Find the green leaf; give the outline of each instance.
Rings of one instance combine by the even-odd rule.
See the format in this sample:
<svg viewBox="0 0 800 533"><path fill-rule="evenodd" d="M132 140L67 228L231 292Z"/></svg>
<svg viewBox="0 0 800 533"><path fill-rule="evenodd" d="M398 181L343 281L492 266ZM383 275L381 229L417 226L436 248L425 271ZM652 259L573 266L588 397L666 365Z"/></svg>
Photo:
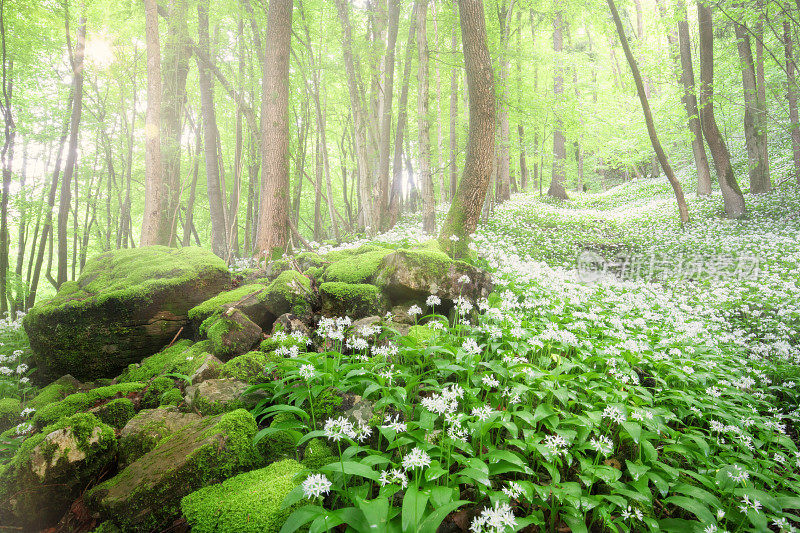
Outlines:
<svg viewBox="0 0 800 533"><path fill-rule="evenodd" d="M313 520L324 515L327 511L320 506L308 505L298 509L291 514L283 525L279 532L280 533L292 533Z"/></svg>
<svg viewBox="0 0 800 533"><path fill-rule="evenodd" d="M424 521L419 526L418 533L436 533L443 520L451 513L463 505L470 503L468 500L457 500L438 507L436 510L426 517Z"/></svg>
<svg viewBox="0 0 800 533"><path fill-rule="evenodd" d="M642 430L641 425L635 422L625 421L621 425L632 438L634 442L638 444L641 437Z"/></svg>
<svg viewBox="0 0 800 533"><path fill-rule="evenodd" d="M429 498L428 493L424 491L419 491L417 487L412 485L407 489L403 498L402 507L402 531L405 533L416 533L418 529L418 520L422 518Z"/></svg>
<svg viewBox="0 0 800 533"><path fill-rule="evenodd" d="M706 505L697 500L682 496L670 496L662 502L666 504L671 504L681 508L691 513L695 516L702 522L708 524L716 523L714 516Z"/></svg>
<svg viewBox="0 0 800 533"><path fill-rule="evenodd" d="M343 462L336 462L328 464L320 468L320 472L332 474L340 473L344 472L344 474L355 475L378 482L380 476L368 466L362 463L351 461L345 461Z"/></svg>
<svg viewBox="0 0 800 533"><path fill-rule="evenodd" d="M364 500L360 498L356 499L358 507L363 514L368 526L378 531L382 531L386 529L388 523L389 501L387 497L379 497L373 500Z"/></svg>

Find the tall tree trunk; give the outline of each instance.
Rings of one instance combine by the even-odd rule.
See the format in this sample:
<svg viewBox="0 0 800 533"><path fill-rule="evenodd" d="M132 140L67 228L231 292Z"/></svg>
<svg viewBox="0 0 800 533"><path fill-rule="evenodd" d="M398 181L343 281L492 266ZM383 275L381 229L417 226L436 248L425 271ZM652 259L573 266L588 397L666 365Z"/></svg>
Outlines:
<svg viewBox="0 0 800 533"><path fill-rule="evenodd" d="M676 196L681 224L687 223L689 219L687 207L681 185L674 175L665 153L658 139L645 88L641 74L629 46L618 11L613 0L607 0L611 11L619 38L634 78L652 146L658 158L659 163L664 170Z"/></svg>
<svg viewBox="0 0 800 533"><path fill-rule="evenodd" d="M566 155L565 140L562 130L562 122L560 116L560 110L556 108L553 138L553 156L552 175L548 195L564 200L569 199L564 188ZM553 48L555 55L554 95L557 103L563 93L563 68L561 54L563 43L563 12L558 10L555 14L553 38Z"/></svg>
<svg viewBox="0 0 800 533"><path fill-rule="evenodd" d="M159 38L157 4L157 0L145 0L145 23L147 58L147 103L145 133L145 204L141 238L141 245L169 245L168 235L171 222L170 214L167 210L166 194L167 194L163 171L160 138L160 127L162 90L161 69L161 58Z"/></svg>
<svg viewBox="0 0 800 533"><path fill-rule="evenodd" d="M540 194L541 192L541 168L539 164L539 126L535 124L534 129L533 152L532 156L533 162L533 175L534 183L539 183ZM536 31L536 26L533 9L529 11L532 44L535 45ZM538 96L538 62L534 60L534 94Z"/></svg>
<svg viewBox="0 0 800 533"><path fill-rule="evenodd" d="M794 166L794 171L798 184L800 184L800 119L798 118L797 95L796 66L793 56L793 48L790 23L788 19L784 19L783 26L784 33L783 37L786 62L787 80L787 93L789 106L791 141Z"/></svg>
<svg viewBox="0 0 800 533"><path fill-rule="evenodd" d="M292 0L270 0L268 13L267 30L268 40L264 62L262 104L262 187L258 233L256 241L256 254L266 256L285 249L288 241L289 219L289 167L288 162L289 138L288 107L290 42L291 36L293 4Z"/></svg>
<svg viewBox="0 0 800 533"><path fill-rule="evenodd" d="M16 126L12 111L13 85L13 59L9 57L7 47L5 25L5 7L4 2L0 0L0 37L2 48L2 89L3 97L0 101L0 111L3 115L4 127L4 139L0 161L2 165L2 197L0 201L0 315L4 315L8 310L7 296L8 292L8 281L10 236L8 228L8 207L11 184L16 132Z"/></svg>
<svg viewBox="0 0 800 533"><path fill-rule="evenodd" d="M682 99L688 118L688 126L693 136L692 143L693 156L698 175L697 195L711 195L711 177L709 165L705 150L695 90L695 82L691 51L691 45L688 21L688 15L685 0L678 0L678 33L681 69L681 78L684 88Z"/></svg>
<svg viewBox="0 0 800 533"><path fill-rule="evenodd" d="M522 109L522 76L521 72L522 54L521 42L522 26L522 11L517 11L517 20L516 53L517 58L515 63L516 67L516 73L517 93L518 97L517 102L519 108ZM519 143L520 187L522 191L527 189L529 177L529 172L526 159L525 140L523 121L520 120L517 126Z"/></svg>
<svg viewBox="0 0 800 533"><path fill-rule="evenodd" d="M223 195L220 183L220 167L218 157L217 139L218 135L214 102L213 80L206 64L198 59L198 74L201 97L201 111L203 118L203 132L207 189L211 222L211 245L213 253L224 259L228 258L226 222ZM208 0L200 0L197 7L198 15L198 48L210 58L209 35Z"/></svg>
<svg viewBox="0 0 800 533"><path fill-rule="evenodd" d="M323 225L321 213L322 182L323 176L322 150L320 138L320 132L317 128L315 140L315 180L314 184L315 188L314 213L313 238L315 242L320 242L323 238Z"/></svg>
<svg viewBox="0 0 800 533"><path fill-rule="evenodd" d="M744 24L735 23L735 31L737 42L737 48L741 65L743 89L745 102L744 123L744 131L749 163L748 168L750 183L750 192L754 194L768 192L770 188L770 178L766 162L762 159L765 152L766 140L765 131L766 127L765 118L765 109L760 108L754 63L748 30Z"/></svg>
<svg viewBox="0 0 800 533"><path fill-rule="evenodd" d="M764 162L768 176L770 167L769 163L768 144L768 126L766 100L766 88L764 70L764 48L763 44L764 36L764 28L763 23L765 15L764 8L762 0L757 0L756 3L759 14L755 27L756 41L756 72L757 100L758 108L762 116L762 122L764 125L763 133L764 141L762 147L763 152L761 158Z"/></svg>
<svg viewBox="0 0 800 533"><path fill-rule="evenodd" d="M78 137L82 112L83 86L84 77L83 72L86 29L86 22L83 4L77 32L75 53L71 60L73 71L73 85L74 97L71 117L67 156L61 184L58 217L58 258L56 283L59 288L68 278L68 247L67 226L71 203L71 187L77 159L77 153ZM67 32L69 28L67 23Z"/></svg>
<svg viewBox="0 0 800 533"><path fill-rule="evenodd" d="M201 127L199 120L194 124L195 136L195 147L193 156L192 171L192 178L186 206L186 213L184 221L183 234L183 246L189 246L191 242L191 233L194 219L193 214L196 195L196 188L198 179L200 152L202 148Z"/></svg>
<svg viewBox="0 0 800 533"><path fill-rule="evenodd" d="M460 66L454 65L451 70L450 101L449 148L450 153L449 172L450 176L449 183L449 198L454 198L456 193L457 185L458 151L457 135L458 119L458 102L459 96L458 92L459 82ZM459 52L459 39L458 25L457 22L455 26L452 30L451 41L451 50L455 57Z"/></svg>
<svg viewBox="0 0 800 533"><path fill-rule="evenodd" d="M447 174L445 170L442 121L442 106L441 65L440 39L438 21L438 15L437 2L433 2L431 7L434 33L434 46L436 51L435 64L436 93L437 109L436 119L437 139L436 162L435 172L439 175L440 180L440 197L442 202L448 201L448 191Z"/></svg>
<svg viewBox="0 0 800 533"><path fill-rule="evenodd" d="M409 34L406 47L405 61L403 69L403 79L398 109L398 116L396 128L393 161L393 175L389 203L389 228L393 227L399 219L402 202L403 158L404 135L407 123L407 104L409 88L409 84L416 32L416 12L417 6L415 2L409 26Z"/></svg>
<svg viewBox="0 0 800 533"><path fill-rule="evenodd" d="M390 157L393 95L394 87L395 53L399 24L400 5L397 0L387 0L389 17L388 32L384 69L384 78L381 102L382 116L379 117L381 126L380 136L379 159L377 216L375 217L381 230L387 230L391 221L388 207L390 194L389 189Z"/></svg>
<svg viewBox="0 0 800 533"><path fill-rule="evenodd" d="M167 30L162 68L163 74L160 131L162 158L164 208L169 219L169 224L161 228L165 233L159 237L159 243L173 246L176 235L176 224L180 198L180 175L182 120L182 113L186 96L186 82L189 69L190 46L188 39L186 22L188 14L187 0L172 0L167 19Z"/></svg>
<svg viewBox="0 0 800 533"><path fill-rule="evenodd" d="M720 133L715 119L713 107L713 21L711 8L698 1L699 46L701 78L700 95L700 117L702 129L712 155L716 169L724 202L725 215L731 218L741 218L745 213L744 199L735 177L730 161L730 154Z"/></svg>
<svg viewBox="0 0 800 533"><path fill-rule="evenodd" d="M418 113L420 181L422 186L423 204L422 218L423 224L423 231L432 235L436 230L434 189L431 170L430 139L428 109L429 90L428 69L429 52L427 44L427 30L426 26L428 6L428 0L417 0L417 20L418 68Z"/></svg>
<svg viewBox="0 0 800 533"><path fill-rule="evenodd" d="M498 9L498 14L500 30L499 73L498 96L499 145L497 149L497 175L496 179L497 191L496 195L498 203L510 199L510 133L508 103L509 93L507 89L509 74L508 46L509 30L509 18L511 10L506 4L506 0L501 0Z"/></svg>
<svg viewBox="0 0 800 533"><path fill-rule="evenodd" d="M469 134L463 175L439 236L440 242L447 248L453 248L457 255L467 254L467 238L475 231L487 191L489 178L494 157L495 101L494 75L487 45L483 0L459 0L460 21L469 99ZM450 241L451 235L459 238L454 247Z"/></svg>

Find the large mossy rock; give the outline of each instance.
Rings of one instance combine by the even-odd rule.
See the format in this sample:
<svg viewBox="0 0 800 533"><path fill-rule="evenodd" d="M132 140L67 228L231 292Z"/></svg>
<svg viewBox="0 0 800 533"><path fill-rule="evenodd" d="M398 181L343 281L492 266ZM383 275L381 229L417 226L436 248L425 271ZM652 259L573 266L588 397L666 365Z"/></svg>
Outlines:
<svg viewBox="0 0 800 533"><path fill-rule="evenodd" d="M348 316L353 319L362 318L384 312L386 306L386 302L380 289L374 285L361 283L355 284L340 282L325 282L320 285L320 294L322 302L322 314L326 316Z"/></svg>
<svg viewBox="0 0 800 533"><path fill-rule="evenodd" d="M181 508L193 533L214 533L224 531L243 533L278 533L295 507L282 508L283 499L299 484L295 477L304 468L294 460L289 459L274 463L264 468L238 475L221 483L203 488L183 498Z"/></svg>
<svg viewBox="0 0 800 533"><path fill-rule="evenodd" d="M208 337L211 342L211 353L222 361L226 361L234 357L248 352L262 340L262 328L249 319L243 312L235 308L229 308L219 316L213 316L203 323L201 329Z"/></svg>
<svg viewBox="0 0 800 533"><path fill-rule="evenodd" d="M269 293L267 284L257 283L251 283L219 294L207 300L196 306L189 311L189 317L195 329L199 331L200 325L207 319L215 314L221 314L232 307L244 313L253 322L263 328L268 326L272 317L264 304L265 299Z"/></svg>
<svg viewBox="0 0 800 533"><path fill-rule="evenodd" d="M436 294L442 299L445 307L460 296L472 301L488 296L492 289L491 277L488 273L465 262L452 259L441 250L431 249L402 249L385 256L382 261L374 283L380 287L393 303L423 302L429 294Z"/></svg>
<svg viewBox="0 0 800 533"><path fill-rule="evenodd" d="M24 441L11 462L0 473L0 524L30 531L43 529L56 523L91 481L107 467L113 458L116 447L116 437L113 429L89 413L81 413L64 419Z"/></svg>
<svg viewBox="0 0 800 533"><path fill-rule="evenodd" d="M127 466L155 448L162 440L190 424L198 421L202 417L194 413L183 413L174 407L162 407L155 409L144 409L131 419L122 429L119 435L119 462L121 467Z"/></svg>
<svg viewBox="0 0 800 533"><path fill-rule="evenodd" d="M47 405L36 412L33 418L33 424L37 427L43 427L55 423L63 417L72 415L89 409L118 398L139 395L148 385L138 382L131 382L100 387L83 392L78 392L70 395L60 401Z"/></svg>
<svg viewBox="0 0 800 533"><path fill-rule="evenodd" d="M241 409L222 415L204 418L189 424L160 442L155 448L132 463L114 477L93 488L85 497L88 506L104 519L112 520L125 531L159 531L164 529L178 516L181 498L207 485L230 477L260 465L262 461L252 442L256 429L255 418L248 412Z"/></svg>
<svg viewBox="0 0 800 533"><path fill-rule="evenodd" d="M88 261L78 281L64 283L54 298L33 308L24 319L23 324L30 340L39 379L44 380L69 373L81 380L114 376L131 363L135 363L156 352L171 341L188 320L188 310L229 287L231 278L225 262L210 252L199 248L167 248L160 245L134 249L123 249L98 255Z"/></svg>

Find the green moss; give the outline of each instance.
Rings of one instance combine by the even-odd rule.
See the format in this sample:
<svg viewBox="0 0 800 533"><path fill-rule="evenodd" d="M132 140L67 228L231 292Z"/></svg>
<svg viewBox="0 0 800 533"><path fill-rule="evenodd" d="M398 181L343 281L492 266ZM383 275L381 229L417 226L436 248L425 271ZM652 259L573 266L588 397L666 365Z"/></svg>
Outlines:
<svg viewBox="0 0 800 533"><path fill-rule="evenodd" d="M351 256L389 249L390 247L377 244L366 244L357 248L353 248L333 251L326 254L325 259L332 263Z"/></svg>
<svg viewBox="0 0 800 533"><path fill-rule="evenodd" d="M339 282L327 282L320 285L320 291L323 306L322 313L331 316L349 316L353 319L380 313L384 304L382 293L378 287L368 284L351 284Z"/></svg>
<svg viewBox="0 0 800 533"><path fill-rule="evenodd" d="M316 419L320 421L324 421L337 415L340 411L340 407L343 402L343 398L336 389L329 388L322 391L314 400L314 406Z"/></svg>
<svg viewBox="0 0 800 533"><path fill-rule="evenodd" d="M248 412L242 409L220 416L204 418L186 426L160 442L156 447L115 476L92 489L85 497L91 508L99 508L102 518L111 519L125 531L148 531L165 529L179 514L180 498L216 481L231 477L244 470L248 470L263 463L252 442L256 429L255 418Z"/></svg>
<svg viewBox="0 0 800 533"><path fill-rule="evenodd" d="M295 440L288 431L282 430L267 435L258 442L258 448L267 463L272 463L281 459L292 458L296 456L297 449L295 444ZM285 422L289 422L296 419L291 413L280 413L273 418L270 424L270 428L280 428L281 424Z"/></svg>
<svg viewBox="0 0 800 533"><path fill-rule="evenodd" d="M135 415L135 410L133 402L128 398L119 398L110 401L102 406L98 410L96 414L99 419L106 424L115 428L120 429Z"/></svg>
<svg viewBox="0 0 800 533"><path fill-rule="evenodd" d="M175 383L173 379L164 376L160 376L151 381L148 385L141 402L141 406L144 408L154 408L159 406L162 395L175 387Z"/></svg>
<svg viewBox="0 0 800 533"><path fill-rule="evenodd" d="M297 505L284 509L282 504L287 495L298 485L297 474L302 470L302 466L294 460L284 460L270 465L265 468L241 474L222 483L203 488L183 498L181 508L191 528L194 533L212 533L220 531L235 531L239 533L277 533Z"/></svg>
<svg viewBox="0 0 800 533"><path fill-rule="evenodd" d="M311 267L304 271L304 275L314 280L319 284L322 280L324 272L323 268L317 267Z"/></svg>
<svg viewBox="0 0 800 533"><path fill-rule="evenodd" d="M305 449L303 459L302 461L303 465L312 470L317 470L323 466L335 461L336 459L330 447L325 442L317 438L315 438L310 440Z"/></svg>
<svg viewBox="0 0 800 533"><path fill-rule="evenodd" d="M195 410L203 416L209 416L218 415L224 413L228 413L246 407L245 401L238 399L228 402L209 401L205 396L197 396L191 404L191 408Z"/></svg>
<svg viewBox="0 0 800 533"><path fill-rule="evenodd" d="M96 404L120 396L141 392L145 387L144 383L133 382L101 387L85 392L71 394L61 401L45 406L34 415L33 422L36 427L43 427L54 423L63 417L87 410Z"/></svg>
<svg viewBox="0 0 800 533"><path fill-rule="evenodd" d="M3 431L17 424L22 409L20 400L15 398L2 398L0 401L0 431Z"/></svg>
<svg viewBox="0 0 800 533"><path fill-rule="evenodd" d="M274 355L274 352L251 351L242 355L235 357L224 363L220 372L220 377L234 378L238 380L253 384L264 382L269 379L264 372L265 366L270 363L277 362L280 358Z"/></svg>
<svg viewBox="0 0 800 533"><path fill-rule="evenodd" d="M327 262L325 259L316 253L312 252L303 252L295 255L295 260L301 268L306 269L314 267L318 268L323 267Z"/></svg>
<svg viewBox="0 0 800 533"><path fill-rule="evenodd" d="M251 295L257 294L257 299L262 302L266 295L267 285L257 283L253 283L231 290L223 292L216 296L196 306L189 310L188 316L190 320L200 323L216 313L221 312L225 305L234 304L246 298Z"/></svg>
<svg viewBox="0 0 800 533"><path fill-rule="evenodd" d="M380 249L369 251L365 253L351 255L341 259L331 264L325 271L324 277L325 281L350 283L352 284L369 282L375 275L378 271L384 257L393 251L381 248Z"/></svg>
<svg viewBox="0 0 800 533"><path fill-rule="evenodd" d="M170 373L174 373L191 376L204 361L203 353L210 350L210 343L206 341L195 343L189 340L182 340L145 359L139 364L132 364L117 378L117 382L146 382L157 376Z"/></svg>
<svg viewBox="0 0 800 533"><path fill-rule="evenodd" d="M104 521L89 533L123 533L113 522L109 521Z"/></svg>
<svg viewBox="0 0 800 533"><path fill-rule="evenodd" d="M309 315L312 310L311 301L313 297L310 279L295 270L285 270L269 285L265 303L267 309L276 317L287 312L300 316Z"/></svg>
<svg viewBox="0 0 800 533"><path fill-rule="evenodd" d="M162 394L159 400L159 406L176 406L180 405L183 401L183 396L179 388L171 388Z"/></svg>
<svg viewBox="0 0 800 533"><path fill-rule="evenodd" d="M49 404L62 400L68 395L73 393L77 390L78 384L77 380L69 379L71 376L62 376L62 377L42 388L36 396L27 402L27 407L31 407L38 410Z"/></svg>

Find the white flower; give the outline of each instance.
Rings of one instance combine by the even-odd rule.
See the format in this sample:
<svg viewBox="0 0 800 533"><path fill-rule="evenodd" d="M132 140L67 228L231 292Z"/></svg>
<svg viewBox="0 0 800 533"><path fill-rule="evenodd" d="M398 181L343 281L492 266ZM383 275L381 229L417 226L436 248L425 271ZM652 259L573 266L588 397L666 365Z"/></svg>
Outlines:
<svg viewBox="0 0 800 533"><path fill-rule="evenodd" d="M332 484L331 483L324 474L312 474L306 478L302 484L303 491L306 498L316 498L328 493Z"/></svg>
<svg viewBox="0 0 800 533"><path fill-rule="evenodd" d="M462 349L469 355L475 355L480 354L481 350L477 343L474 339L470 337L465 340L462 345Z"/></svg>
<svg viewBox="0 0 800 533"><path fill-rule="evenodd" d="M416 304L411 306L408 310L408 314L413 317L422 313L422 309L417 305Z"/></svg>
<svg viewBox="0 0 800 533"><path fill-rule="evenodd" d="M507 531L513 531L516 525L516 521L511 507L506 503L496 502L493 507L487 508L477 517L473 519L470 529L471 533L503 533Z"/></svg>
<svg viewBox="0 0 800 533"><path fill-rule="evenodd" d="M400 485L404 488L406 488L408 484L408 478L406 474L400 469L393 469L389 471L382 471L380 475L379 480L382 486L389 484L396 483Z"/></svg>
<svg viewBox="0 0 800 533"><path fill-rule="evenodd" d="M613 451L613 443L610 438L604 435L600 435L599 437L590 439L590 443L591 447L596 451L604 455L610 455Z"/></svg>
<svg viewBox="0 0 800 533"><path fill-rule="evenodd" d="M477 407L479 408L473 408L471 412L473 416L477 417L479 421L484 422L495 412L491 407L487 405L488 406Z"/></svg>
<svg viewBox="0 0 800 533"><path fill-rule="evenodd" d="M461 276L458 278L458 283L463 284L467 284L471 281L469 277L466 274Z"/></svg>
<svg viewBox="0 0 800 533"><path fill-rule="evenodd" d="M340 441L343 437L348 437L352 439L356 438L357 434L353 425L349 420L343 417L340 417L336 419L329 419L325 422L324 431L326 437L336 442Z"/></svg>
<svg viewBox="0 0 800 533"><path fill-rule="evenodd" d="M523 491L522 486L512 481L508 483L508 487L504 487L501 489L503 493L511 499L518 499L521 495Z"/></svg>
<svg viewBox="0 0 800 533"><path fill-rule="evenodd" d="M403 458L402 464L405 469L408 470L415 468L423 468L429 466L431 463L431 458L426 452L419 448L415 448Z"/></svg>
<svg viewBox="0 0 800 533"><path fill-rule="evenodd" d="M500 386L500 382L491 374L486 374L482 379L483 384L490 388L496 388Z"/></svg>
<svg viewBox="0 0 800 533"><path fill-rule="evenodd" d="M602 414L602 418L608 418L617 423L620 423L626 420L626 416L621 409L613 406L607 406L604 410Z"/></svg>
<svg viewBox="0 0 800 533"><path fill-rule="evenodd" d="M299 375L304 379L308 381L315 375L315 369L313 365L309 364L305 364L300 367L299 371Z"/></svg>
<svg viewBox="0 0 800 533"><path fill-rule="evenodd" d="M432 294L427 297L426 301L426 305L429 306L433 306L440 305L441 303L441 299L436 295Z"/></svg>
<svg viewBox="0 0 800 533"><path fill-rule="evenodd" d="M568 450L568 446L566 440L562 436L558 435L546 435L544 443L548 450L548 451L551 456L566 455Z"/></svg>
<svg viewBox="0 0 800 533"><path fill-rule="evenodd" d="M454 234L452 235L450 235L449 240L451 240L453 242L457 242L460 240L458 236Z"/></svg>
<svg viewBox="0 0 800 533"><path fill-rule="evenodd" d="M29 367L26 364L22 363L16 368L16 372L18 375L22 375L23 374L27 371Z"/></svg>
<svg viewBox="0 0 800 533"><path fill-rule="evenodd" d="M740 467L738 464L734 464L733 468L735 472L728 471L727 474L729 478L736 482L746 482L749 478L749 472Z"/></svg>
<svg viewBox="0 0 800 533"><path fill-rule="evenodd" d="M25 418L32 414L37 410L31 407L27 407L21 411L20 416L23 418Z"/></svg>
<svg viewBox="0 0 800 533"><path fill-rule="evenodd" d="M397 433L401 433L407 431L407 424L399 420L399 415L394 415L394 417L387 417L385 423L384 428L389 429Z"/></svg>

